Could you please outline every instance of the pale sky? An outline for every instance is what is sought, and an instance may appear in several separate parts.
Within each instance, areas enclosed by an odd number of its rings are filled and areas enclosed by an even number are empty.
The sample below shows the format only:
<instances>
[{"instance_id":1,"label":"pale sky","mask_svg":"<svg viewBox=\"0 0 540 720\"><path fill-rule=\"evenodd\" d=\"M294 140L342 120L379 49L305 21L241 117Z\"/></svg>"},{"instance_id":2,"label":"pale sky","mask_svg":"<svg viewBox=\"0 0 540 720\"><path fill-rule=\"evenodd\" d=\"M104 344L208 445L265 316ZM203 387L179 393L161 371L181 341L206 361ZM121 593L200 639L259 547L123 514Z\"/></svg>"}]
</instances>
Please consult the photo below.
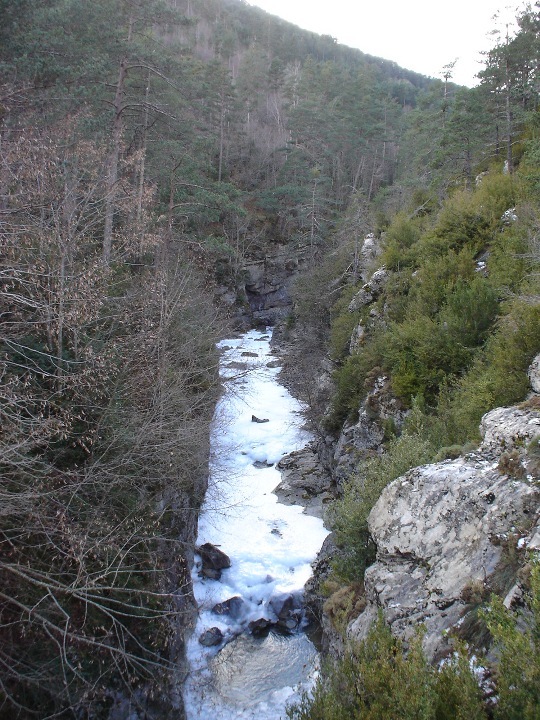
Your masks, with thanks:
<instances>
[{"instance_id":1,"label":"pale sky","mask_svg":"<svg viewBox=\"0 0 540 720\"><path fill-rule=\"evenodd\" d=\"M492 18L498 10L506 21L514 19L523 2L518 0L452 0L448 3L432 0L249 0L249 4L256 5L269 12L310 31L333 36L342 44L357 48L368 54L395 61L400 66L432 77L441 78L444 66L456 60L453 76L453 82L471 87L479 82L474 77L482 68L480 51L490 49L495 43L488 35L497 25L504 28L504 23L496 23Z\"/></svg>"}]
</instances>

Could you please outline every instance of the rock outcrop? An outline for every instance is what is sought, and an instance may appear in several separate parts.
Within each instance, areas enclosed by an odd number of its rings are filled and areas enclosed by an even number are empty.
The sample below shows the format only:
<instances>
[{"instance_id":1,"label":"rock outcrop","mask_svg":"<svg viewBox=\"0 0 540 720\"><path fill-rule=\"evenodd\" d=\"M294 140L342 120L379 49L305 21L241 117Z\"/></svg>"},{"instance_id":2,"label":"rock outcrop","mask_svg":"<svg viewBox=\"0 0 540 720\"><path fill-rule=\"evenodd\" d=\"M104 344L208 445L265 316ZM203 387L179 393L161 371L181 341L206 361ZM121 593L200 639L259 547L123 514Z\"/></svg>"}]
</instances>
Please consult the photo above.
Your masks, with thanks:
<instances>
[{"instance_id":1,"label":"rock outcrop","mask_svg":"<svg viewBox=\"0 0 540 720\"><path fill-rule=\"evenodd\" d=\"M304 506L304 513L323 519L325 505L335 497L333 482L329 474L322 465L319 459L316 447L310 444L298 451L293 452L283 457L279 462L277 466L281 473L281 481L274 491L281 503L289 505L299 505Z\"/></svg>"},{"instance_id":2,"label":"rock outcrop","mask_svg":"<svg viewBox=\"0 0 540 720\"><path fill-rule=\"evenodd\" d=\"M531 386L534 392L540 394L540 354L535 357L530 367L528 375Z\"/></svg>"},{"instance_id":3,"label":"rock outcrop","mask_svg":"<svg viewBox=\"0 0 540 720\"><path fill-rule=\"evenodd\" d=\"M231 565L230 558L216 546L210 543L206 543L197 548L197 552L201 558L201 575L210 579L220 580L222 569L228 569Z\"/></svg>"},{"instance_id":4,"label":"rock outcrop","mask_svg":"<svg viewBox=\"0 0 540 720\"><path fill-rule=\"evenodd\" d=\"M364 284L360 290L355 295L351 301L348 308L350 312L355 312L363 307L372 303L379 297L383 290L388 279L388 273L384 265L375 271L368 282Z\"/></svg>"},{"instance_id":5,"label":"rock outcrop","mask_svg":"<svg viewBox=\"0 0 540 720\"><path fill-rule=\"evenodd\" d=\"M365 573L366 609L348 625L347 634L350 638L363 639L380 608L395 635L409 638L421 622L425 626L424 648L429 658L437 659L450 651L448 631L466 626L470 614L479 598L494 591L507 596L507 605L520 597L519 563L525 565L527 549L536 549L540 542L540 487L528 471L527 443L540 434L540 412L534 409L498 408L484 416L481 427L484 440L477 451L464 457L415 468L389 485L383 492L369 516L369 528L377 549L377 560Z\"/></svg>"},{"instance_id":6,"label":"rock outcrop","mask_svg":"<svg viewBox=\"0 0 540 720\"><path fill-rule=\"evenodd\" d=\"M289 291L290 283L305 265L310 252L309 247L296 247L278 245L267 250L265 254L257 253L246 259L235 277L236 287L221 285L216 291L216 297L221 304L228 307L234 316L237 326L248 327L254 323L260 325L272 325L286 317L290 310L291 300Z\"/></svg>"},{"instance_id":7,"label":"rock outcrop","mask_svg":"<svg viewBox=\"0 0 540 720\"><path fill-rule=\"evenodd\" d=\"M334 480L339 488L350 476L360 461L378 454L387 433L400 431L407 413L400 402L392 393L388 377L381 372L375 374L371 387L360 407L358 421L354 423L347 423L342 430L336 444L333 448L333 455L330 463Z\"/></svg>"}]
</instances>

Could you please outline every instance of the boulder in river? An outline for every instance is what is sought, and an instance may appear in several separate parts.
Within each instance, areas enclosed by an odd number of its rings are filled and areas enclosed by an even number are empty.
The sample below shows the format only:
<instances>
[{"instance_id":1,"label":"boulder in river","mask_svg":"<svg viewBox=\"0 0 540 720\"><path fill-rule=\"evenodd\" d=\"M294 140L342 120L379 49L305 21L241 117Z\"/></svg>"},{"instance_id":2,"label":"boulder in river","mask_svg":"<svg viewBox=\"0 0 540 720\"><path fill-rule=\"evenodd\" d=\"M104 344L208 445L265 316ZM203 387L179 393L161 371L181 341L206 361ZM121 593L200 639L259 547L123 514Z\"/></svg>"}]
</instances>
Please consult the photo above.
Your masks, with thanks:
<instances>
[{"instance_id":1,"label":"boulder in river","mask_svg":"<svg viewBox=\"0 0 540 720\"><path fill-rule=\"evenodd\" d=\"M254 467L258 469L264 469L268 468L273 467L273 463L269 463L266 461L255 461L253 464Z\"/></svg>"},{"instance_id":2,"label":"boulder in river","mask_svg":"<svg viewBox=\"0 0 540 720\"><path fill-rule=\"evenodd\" d=\"M268 604L274 613L275 613L279 620L283 620L289 618L294 611L300 609L301 605L300 601L291 594L273 597Z\"/></svg>"},{"instance_id":3,"label":"boulder in river","mask_svg":"<svg viewBox=\"0 0 540 720\"><path fill-rule=\"evenodd\" d=\"M230 558L216 546L210 543L205 543L197 549L202 561L202 575L209 578L219 580L221 576L221 570L228 568L231 566Z\"/></svg>"},{"instance_id":4,"label":"boulder in river","mask_svg":"<svg viewBox=\"0 0 540 720\"><path fill-rule=\"evenodd\" d=\"M302 611L302 602L300 596L290 594L274 597L269 601L269 606L276 615L278 619L277 624L277 628L282 630L289 631L294 630L298 625L301 619Z\"/></svg>"},{"instance_id":5,"label":"boulder in river","mask_svg":"<svg viewBox=\"0 0 540 720\"><path fill-rule=\"evenodd\" d=\"M212 612L218 615L226 615L233 619L238 619L242 613L245 603L241 596L234 596L222 602L218 603L212 608Z\"/></svg>"},{"instance_id":6,"label":"boulder in river","mask_svg":"<svg viewBox=\"0 0 540 720\"><path fill-rule=\"evenodd\" d=\"M200 573L200 576L210 579L219 581L221 578L221 570L217 570L209 567L205 568L203 567Z\"/></svg>"},{"instance_id":7,"label":"boulder in river","mask_svg":"<svg viewBox=\"0 0 540 720\"><path fill-rule=\"evenodd\" d=\"M249 623L249 630L253 636L257 637L261 637L267 635L271 628L275 626L274 622L265 618L260 618L256 620Z\"/></svg>"},{"instance_id":8,"label":"boulder in river","mask_svg":"<svg viewBox=\"0 0 540 720\"><path fill-rule=\"evenodd\" d=\"M255 423L268 423L269 421L269 419L261 419L257 417L254 415L252 415L251 421Z\"/></svg>"},{"instance_id":9,"label":"boulder in river","mask_svg":"<svg viewBox=\"0 0 540 720\"><path fill-rule=\"evenodd\" d=\"M217 627L212 627L201 634L199 638L199 643L206 647L212 647L218 645L222 642L224 637L222 631Z\"/></svg>"},{"instance_id":10,"label":"boulder in river","mask_svg":"<svg viewBox=\"0 0 540 720\"><path fill-rule=\"evenodd\" d=\"M278 497L280 503L289 505L294 504L302 505L305 509L305 513L322 519L325 504L334 498L334 488L331 476L322 465L318 457L315 446L307 445L304 449L292 452L281 459L277 466L281 473L281 482L273 491Z\"/></svg>"}]
</instances>

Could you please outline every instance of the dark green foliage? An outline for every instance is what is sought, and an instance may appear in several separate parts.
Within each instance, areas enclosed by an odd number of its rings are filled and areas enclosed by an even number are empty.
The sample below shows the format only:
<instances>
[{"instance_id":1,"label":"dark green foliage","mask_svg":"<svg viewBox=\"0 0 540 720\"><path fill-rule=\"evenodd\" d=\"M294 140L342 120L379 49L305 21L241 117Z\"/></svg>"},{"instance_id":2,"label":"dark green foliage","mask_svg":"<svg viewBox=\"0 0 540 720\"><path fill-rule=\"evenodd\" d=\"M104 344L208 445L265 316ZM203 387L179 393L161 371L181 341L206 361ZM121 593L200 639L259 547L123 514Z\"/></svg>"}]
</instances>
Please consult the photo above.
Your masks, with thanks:
<instances>
[{"instance_id":1,"label":"dark green foliage","mask_svg":"<svg viewBox=\"0 0 540 720\"><path fill-rule=\"evenodd\" d=\"M468 373L456 384L450 404L450 413L455 419L455 425L460 428L460 441L478 437L478 426L482 415L493 407L510 405L519 401L526 395L529 386L526 372L531 361L540 348L540 306L521 300L515 300L506 308L507 312L499 322L496 331L489 339L484 350Z\"/></svg>"},{"instance_id":2,"label":"dark green foliage","mask_svg":"<svg viewBox=\"0 0 540 720\"><path fill-rule=\"evenodd\" d=\"M501 599L495 596L482 614L493 639L496 657L493 666L496 696L495 704L486 706L465 646L456 643L456 652L438 667L429 665L421 649L421 630L408 644L406 653L403 641L392 636L381 614L362 643L347 648L342 659L333 664L328 663L311 696L305 696L301 703L288 709L289 720L396 720L419 717L428 720L485 720L492 717L496 720L538 720L540 705L540 647L538 625L540 618L540 567L535 563L531 575L531 591L525 623L526 630L504 606Z\"/></svg>"},{"instance_id":3,"label":"dark green foliage","mask_svg":"<svg viewBox=\"0 0 540 720\"><path fill-rule=\"evenodd\" d=\"M381 259L384 264L391 270L399 270L405 267L411 266L415 267L417 262L417 255L414 249L415 245L421 237L423 220L418 216L409 216L406 212L401 212L394 217L390 226L386 232L385 239L384 253Z\"/></svg>"},{"instance_id":4,"label":"dark green foliage","mask_svg":"<svg viewBox=\"0 0 540 720\"><path fill-rule=\"evenodd\" d=\"M449 251L459 252L462 248L467 247L474 254L483 248L490 240L490 225L487 218L468 193L464 193L453 197L443 208L432 231L424 237L420 245L419 252L424 256L436 257Z\"/></svg>"},{"instance_id":5,"label":"dark green foliage","mask_svg":"<svg viewBox=\"0 0 540 720\"><path fill-rule=\"evenodd\" d=\"M434 720L485 720L489 716L482 702L482 692L472 669L466 647L458 644L457 653L443 663L438 671L432 670L434 674L434 693L435 697L433 715Z\"/></svg>"},{"instance_id":6,"label":"dark green foliage","mask_svg":"<svg viewBox=\"0 0 540 720\"><path fill-rule=\"evenodd\" d=\"M530 616L526 620L528 628L525 632L515 618L504 606L500 598L494 596L488 608L484 614L484 618L493 637L497 655L495 666L496 675L497 701L494 711L494 720L537 720L540 716L540 566L536 563L532 569L531 577Z\"/></svg>"},{"instance_id":7,"label":"dark green foliage","mask_svg":"<svg viewBox=\"0 0 540 720\"><path fill-rule=\"evenodd\" d=\"M406 655L402 641L393 637L380 614L364 642L347 649L344 658L335 665L327 668L323 677L317 682L312 698L305 697L301 704L288 709L289 720L403 720L484 720L487 716L482 706L481 694L467 660L465 651L460 647L456 657L448 661L439 672L428 663L421 649L422 635L421 631L411 640Z\"/></svg>"},{"instance_id":8,"label":"dark green foliage","mask_svg":"<svg viewBox=\"0 0 540 720\"><path fill-rule=\"evenodd\" d=\"M390 327L387 337L387 343L383 352L384 366L389 368L392 379L392 387L397 396L409 405L415 396L420 396L433 403L443 382L449 375L454 375L462 369L471 357L466 347L456 346L455 339L444 324L435 321L426 316L419 315L415 318Z\"/></svg>"},{"instance_id":9,"label":"dark green foliage","mask_svg":"<svg viewBox=\"0 0 540 720\"><path fill-rule=\"evenodd\" d=\"M368 516L383 490L391 481L404 474L410 469L431 460L433 455L433 446L418 434L413 435L405 432L399 437L389 441L385 455L362 462L356 475L350 479L344 490L343 497L333 504L330 516L337 543L343 551L335 563L334 572L346 582L362 580L365 570L374 560L374 546L369 534L368 523Z\"/></svg>"},{"instance_id":10,"label":"dark green foliage","mask_svg":"<svg viewBox=\"0 0 540 720\"><path fill-rule=\"evenodd\" d=\"M478 276L466 280L460 276L447 297L446 302L439 315L439 321L454 340L456 346L462 345L468 348L474 348L482 345L487 338L490 329L499 311L499 297L497 291L487 282L482 278Z\"/></svg>"}]
</instances>

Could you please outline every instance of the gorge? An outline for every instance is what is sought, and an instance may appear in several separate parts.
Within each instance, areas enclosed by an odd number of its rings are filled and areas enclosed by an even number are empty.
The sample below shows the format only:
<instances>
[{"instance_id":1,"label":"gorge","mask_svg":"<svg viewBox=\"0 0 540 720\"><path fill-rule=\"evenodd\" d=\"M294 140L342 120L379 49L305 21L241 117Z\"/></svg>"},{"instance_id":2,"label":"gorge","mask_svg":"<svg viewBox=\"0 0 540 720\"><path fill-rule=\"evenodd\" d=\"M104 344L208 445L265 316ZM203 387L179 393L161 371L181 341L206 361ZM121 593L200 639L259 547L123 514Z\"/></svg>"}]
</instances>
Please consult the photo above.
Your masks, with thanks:
<instances>
[{"instance_id":1,"label":"gorge","mask_svg":"<svg viewBox=\"0 0 540 720\"><path fill-rule=\"evenodd\" d=\"M539 585L538 553L540 265L540 16L536 5L519 9L514 26L494 35L474 88L457 87L449 65L441 79L426 77L295 27L239 0L0 0L0 720L156 720L214 715L210 693L197 694L195 678L212 681L240 704L219 701L222 713L246 712L244 690L266 672L251 645L264 647L280 690L263 685L265 711L299 720L409 720L537 720L540 673L536 638ZM304 635L299 596L320 545L304 594L306 618L322 627L323 672L310 685L314 693L298 700L286 663L311 666L313 649ZM234 492L241 475L263 494ZM226 405L241 411L228 427ZM267 394L262 378L278 384Z\"/></svg>"}]
</instances>

